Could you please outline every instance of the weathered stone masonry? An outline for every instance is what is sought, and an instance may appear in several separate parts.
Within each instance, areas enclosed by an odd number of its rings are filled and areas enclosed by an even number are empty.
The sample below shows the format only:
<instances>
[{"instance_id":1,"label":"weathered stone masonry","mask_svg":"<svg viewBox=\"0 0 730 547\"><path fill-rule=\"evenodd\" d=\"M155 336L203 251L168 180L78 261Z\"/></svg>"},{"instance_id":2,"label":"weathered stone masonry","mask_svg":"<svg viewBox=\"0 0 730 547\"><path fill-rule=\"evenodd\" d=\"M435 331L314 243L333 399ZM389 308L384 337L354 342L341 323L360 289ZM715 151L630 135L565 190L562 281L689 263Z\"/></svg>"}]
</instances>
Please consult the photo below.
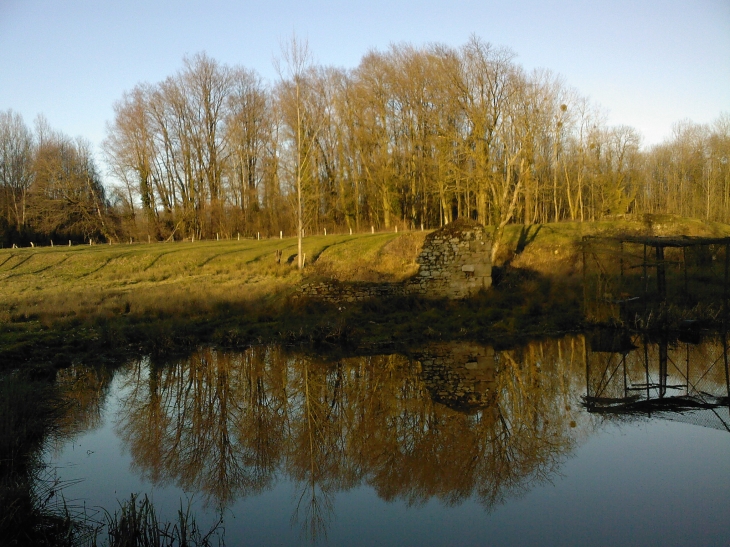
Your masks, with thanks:
<instances>
[{"instance_id":1,"label":"weathered stone masonry","mask_svg":"<svg viewBox=\"0 0 730 547\"><path fill-rule=\"evenodd\" d=\"M419 270L416 276L401 283L348 283L324 282L304 284L298 290L302 296L337 302L351 302L373 298L413 294L458 299L466 297L491 286L491 241L486 235L482 226L475 222L464 219L459 219L453 223L428 235L425 240L423 248L417 260Z\"/></svg>"},{"instance_id":2,"label":"weathered stone masonry","mask_svg":"<svg viewBox=\"0 0 730 547\"><path fill-rule=\"evenodd\" d=\"M300 286L298 290L301 295L306 297L335 302L349 302L360 301L372 298L378 298L394 296L402 296L406 294L407 285L403 283L343 283L331 281L304 284Z\"/></svg>"},{"instance_id":3,"label":"weathered stone masonry","mask_svg":"<svg viewBox=\"0 0 730 547\"><path fill-rule=\"evenodd\" d=\"M417 260L420 266L417 276L410 281L411 285L417 285L418 289L413 292L457 299L466 297L491 286L491 241L486 236L483 226L465 219L461 219L427 236L422 250Z\"/></svg>"}]
</instances>

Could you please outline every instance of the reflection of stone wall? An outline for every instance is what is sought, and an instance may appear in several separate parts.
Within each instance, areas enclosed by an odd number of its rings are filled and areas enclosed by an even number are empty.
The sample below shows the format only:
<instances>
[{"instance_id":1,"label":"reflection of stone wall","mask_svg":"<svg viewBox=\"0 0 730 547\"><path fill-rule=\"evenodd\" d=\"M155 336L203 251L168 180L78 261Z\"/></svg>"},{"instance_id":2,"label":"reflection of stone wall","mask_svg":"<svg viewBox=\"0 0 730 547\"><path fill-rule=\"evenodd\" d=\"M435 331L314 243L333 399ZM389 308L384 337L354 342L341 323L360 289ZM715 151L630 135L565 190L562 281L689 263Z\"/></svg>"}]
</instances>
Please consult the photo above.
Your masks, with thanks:
<instances>
[{"instance_id":1,"label":"reflection of stone wall","mask_svg":"<svg viewBox=\"0 0 730 547\"><path fill-rule=\"evenodd\" d=\"M453 223L428 235L417 261L420 266L418 275L402 283L348 283L326 282L304 284L298 289L301 296L337 302L349 302L373 298L414 294L457 299L466 297L491 286L491 242L486 235L482 226L468 219L459 219Z\"/></svg>"},{"instance_id":2,"label":"reflection of stone wall","mask_svg":"<svg viewBox=\"0 0 730 547\"><path fill-rule=\"evenodd\" d=\"M494 350L490 347L469 343L445 343L432 345L416 356L421 364L421 374L425 384L433 400L454 409L470 411L493 406L495 399L495 377L496 367Z\"/></svg>"}]
</instances>

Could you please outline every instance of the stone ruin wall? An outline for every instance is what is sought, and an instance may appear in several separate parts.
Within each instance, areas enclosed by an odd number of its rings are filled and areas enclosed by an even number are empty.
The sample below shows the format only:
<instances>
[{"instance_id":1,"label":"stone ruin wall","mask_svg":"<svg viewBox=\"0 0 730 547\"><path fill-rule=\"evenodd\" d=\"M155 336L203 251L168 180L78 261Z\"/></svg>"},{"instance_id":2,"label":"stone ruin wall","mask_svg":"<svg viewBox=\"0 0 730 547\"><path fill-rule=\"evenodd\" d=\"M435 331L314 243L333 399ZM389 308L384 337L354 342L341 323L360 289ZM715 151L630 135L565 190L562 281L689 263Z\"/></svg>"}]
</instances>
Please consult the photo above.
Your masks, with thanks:
<instances>
[{"instance_id":1,"label":"stone ruin wall","mask_svg":"<svg viewBox=\"0 0 730 547\"><path fill-rule=\"evenodd\" d=\"M298 289L299 295L310 298L338 303L360 301L375 298L379 298L397 296L403 296L407 294L407 286L403 283L351 283L329 282L303 283Z\"/></svg>"},{"instance_id":2,"label":"stone ruin wall","mask_svg":"<svg viewBox=\"0 0 730 547\"><path fill-rule=\"evenodd\" d=\"M419 271L413 278L401 283L344 283L330 281L304 284L299 287L299 295L306 297L335 302L352 302L375 298L410 295L415 294L425 296L461 299L474 294L483 288L488 288L492 285L491 250L491 241L480 224L468 220L460 219L428 235L425 240L423 248L417 259Z\"/></svg>"},{"instance_id":3,"label":"stone ruin wall","mask_svg":"<svg viewBox=\"0 0 730 547\"><path fill-rule=\"evenodd\" d=\"M428 235L417 261L420 266L417 276L410 283L419 286L418 292L455 299L464 298L492 285L491 250L491 240L487 238L483 227L475 222L459 219L453 223Z\"/></svg>"}]
</instances>

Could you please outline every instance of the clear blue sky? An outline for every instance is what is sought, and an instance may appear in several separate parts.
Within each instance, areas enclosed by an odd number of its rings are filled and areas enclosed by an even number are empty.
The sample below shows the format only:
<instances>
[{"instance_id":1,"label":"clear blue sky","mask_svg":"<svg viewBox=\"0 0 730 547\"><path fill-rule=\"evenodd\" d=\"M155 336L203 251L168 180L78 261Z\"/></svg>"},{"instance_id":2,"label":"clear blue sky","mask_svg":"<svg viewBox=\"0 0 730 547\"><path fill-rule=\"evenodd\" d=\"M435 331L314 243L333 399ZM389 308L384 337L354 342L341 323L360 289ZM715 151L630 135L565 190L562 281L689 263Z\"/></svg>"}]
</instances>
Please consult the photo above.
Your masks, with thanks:
<instances>
[{"instance_id":1,"label":"clear blue sky","mask_svg":"<svg viewBox=\"0 0 730 547\"><path fill-rule=\"evenodd\" d=\"M553 0L475 0L373 0L365 1L217 0L0 0L0 110L12 109L22 114L29 126L38 113L43 113L53 127L73 136L84 136L98 148L112 115L112 104L139 81L157 82L179 70L184 55L204 51L221 62L254 68L267 80L277 77L271 61L280 51L279 43L294 33L307 39L318 63L353 68L368 49L385 49L391 43L409 42L415 45L438 42L454 46L463 45L472 33L496 45L507 46L517 54L517 62L528 69L542 67L562 75L568 84L607 109L609 124L629 124L642 132L645 144L657 143L670 136L672 124L684 118L703 123L713 121L722 111L730 111L730 0Z\"/></svg>"}]
</instances>

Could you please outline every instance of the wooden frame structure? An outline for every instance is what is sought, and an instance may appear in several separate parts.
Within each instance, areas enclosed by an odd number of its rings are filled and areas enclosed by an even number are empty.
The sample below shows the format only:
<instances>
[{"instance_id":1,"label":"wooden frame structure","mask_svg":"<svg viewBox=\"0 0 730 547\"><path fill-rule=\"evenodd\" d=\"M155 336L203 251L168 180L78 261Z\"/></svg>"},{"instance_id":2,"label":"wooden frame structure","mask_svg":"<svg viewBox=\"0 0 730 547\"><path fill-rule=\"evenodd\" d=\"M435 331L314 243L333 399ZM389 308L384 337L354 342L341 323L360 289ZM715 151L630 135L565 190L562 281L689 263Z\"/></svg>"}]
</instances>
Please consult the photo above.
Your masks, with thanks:
<instances>
[{"instance_id":1,"label":"wooden frame structure","mask_svg":"<svg viewBox=\"0 0 730 547\"><path fill-rule=\"evenodd\" d=\"M614 236L584 236L581 243L583 272L584 311L586 318L599 322L624 322L631 313L647 316L661 306L669 304L694 306L700 303L709 305L720 300L724 319L728 316L728 304L730 284L730 238L640 236L636 235L618 235Z\"/></svg>"}]
</instances>

